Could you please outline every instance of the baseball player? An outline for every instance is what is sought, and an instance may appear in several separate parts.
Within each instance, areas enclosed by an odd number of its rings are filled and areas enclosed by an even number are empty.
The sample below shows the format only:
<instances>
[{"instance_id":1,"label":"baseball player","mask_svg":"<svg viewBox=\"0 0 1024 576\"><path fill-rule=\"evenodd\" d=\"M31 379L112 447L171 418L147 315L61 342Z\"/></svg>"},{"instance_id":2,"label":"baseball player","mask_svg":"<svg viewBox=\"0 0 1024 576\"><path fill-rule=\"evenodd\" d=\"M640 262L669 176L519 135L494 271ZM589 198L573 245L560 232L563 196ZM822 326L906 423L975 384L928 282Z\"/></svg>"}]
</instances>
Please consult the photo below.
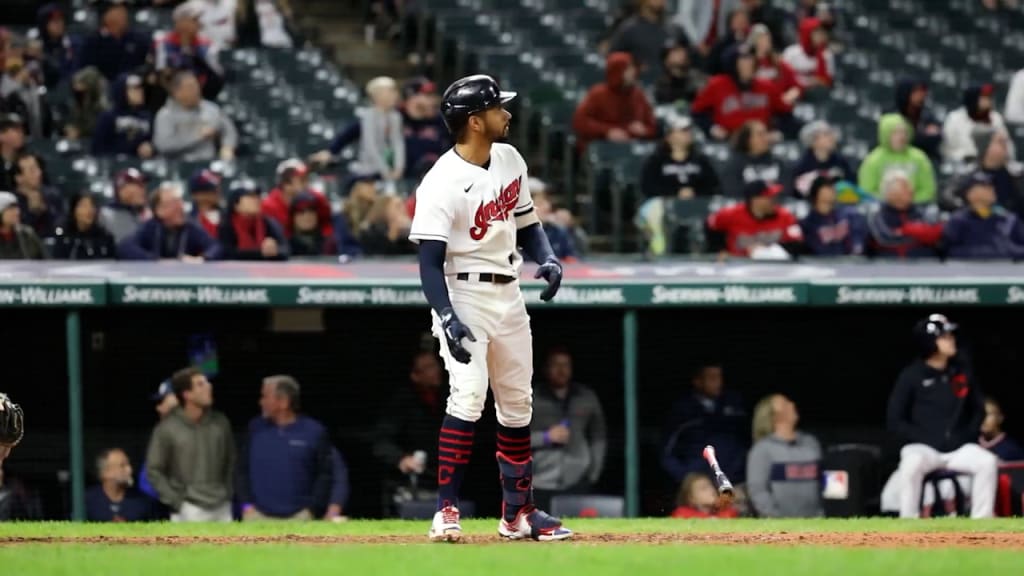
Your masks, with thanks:
<instances>
[{"instance_id":1,"label":"baseball player","mask_svg":"<svg viewBox=\"0 0 1024 576\"><path fill-rule=\"evenodd\" d=\"M0 393L0 466L10 453L13 447L17 445L22 438L24 430L24 419L23 412L20 406L12 402L6 394Z\"/></svg>"},{"instance_id":2,"label":"baseball player","mask_svg":"<svg viewBox=\"0 0 1024 576\"><path fill-rule=\"evenodd\" d=\"M503 494L503 513L497 531L508 539L563 540L573 533L533 504L530 429L532 410L532 345L529 319L517 279L522 260L517 246L540 265L535 276L548 281L540 299L550 301L559 288L563 271L537 218L527 185L527 166L514 147L498 142L508 134L511 114L503 107L516 93L501 91L495 79L485 75L474 75L455 81L443 94L442 114L456 144L441 156L423 179L416 193L417 204L409 238L418 244L422 289L432 309L433 333L441 343L441 353L450 377L450 391L439 437L438 505L429 533L431 541L458 541L461 537L458 504L459 489L472 451L475 422L480 418L490 382L497 411L497 458Z\"/></svg>"}]
</instances>

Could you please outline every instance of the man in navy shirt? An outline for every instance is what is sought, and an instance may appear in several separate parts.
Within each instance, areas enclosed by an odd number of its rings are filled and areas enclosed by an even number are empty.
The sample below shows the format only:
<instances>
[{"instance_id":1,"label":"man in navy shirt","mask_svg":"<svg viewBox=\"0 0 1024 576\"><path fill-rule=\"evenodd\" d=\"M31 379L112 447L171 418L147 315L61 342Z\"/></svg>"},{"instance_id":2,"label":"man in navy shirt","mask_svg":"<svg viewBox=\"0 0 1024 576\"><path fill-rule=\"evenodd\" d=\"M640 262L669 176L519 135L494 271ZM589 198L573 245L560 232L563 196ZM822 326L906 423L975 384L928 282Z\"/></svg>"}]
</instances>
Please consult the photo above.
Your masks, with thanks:
<instances>
[{"instance_id":1,"label":"man in navy shirt","mask_svg":"<svg viewBox=\"0 0 1024 576\"><path fill-rule=\"evenodd\" d=\"M314 510L329 501L333 471L332 448L326 429L314 419L298 414L300 407L300 386L292 376L278 375L264 379L260 399L262 414L250 422L240 461L237 493L243 504L243 520L286 519L308 520L313 518Z\"/></svg>"},{"instance_id":2,"label":"man in navy shirt","mask_svg":"<svg viewBox=\"0 0 1024 576\"><path fill-rule=\"evenodd\" d=\"M89 489L86 495L86 519L95 522L127 522L150 521L158 518L154 501L133 488L132 468L126 452L118 448L112 448L103 451L96 459L97 474L101 483Z\"/></svg>"},{"instance_id":3,"label":"man in navy shirt","mask_svg":"<svg viewBox=\"0 0 1024 576\"><path fill-rule=\"evenodd\" d=\"M100 0L95 3L100 14L101 25L98 31L85 39L80 52L77 68L81 69L90 66L95 66L112 83L118 76L140 67L146 62L152 43L148 36L131 28L131 22L125 0Z\"/></svg>"}]
</instances>

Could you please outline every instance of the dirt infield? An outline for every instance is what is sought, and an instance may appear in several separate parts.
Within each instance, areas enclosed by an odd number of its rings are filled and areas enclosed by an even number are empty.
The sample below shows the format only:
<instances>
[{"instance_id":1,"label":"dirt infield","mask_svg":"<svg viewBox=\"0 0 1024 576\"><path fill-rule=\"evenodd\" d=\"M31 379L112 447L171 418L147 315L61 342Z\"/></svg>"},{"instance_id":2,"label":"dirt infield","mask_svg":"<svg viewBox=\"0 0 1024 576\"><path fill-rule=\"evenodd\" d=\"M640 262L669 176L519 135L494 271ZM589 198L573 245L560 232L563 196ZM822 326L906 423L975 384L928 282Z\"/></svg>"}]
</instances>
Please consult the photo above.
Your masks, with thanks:
<instances>
[{"instance_id":1,"label":"dirt infield","mask_svg":"<svg viewBox=\"0 0 1024 576\"><path fill-rule=\"evenodd\" d=\"M697 534L675 533L626 534L616 533L590 533L578 534L569 542L576 545L610 545L633 544L669 545L676 544L715 545L822 546L848 548L953 548L982 549L1024 549L1024 533L992 532L934 532L924 533L902 532L779 532L775 533L703 533ZM205 544L226 545L283 544L331 545L358 544L426 544L426 538L403 535L358 536L354 535L319 536L282 535L278 536L176 536L154 537L0 537L0 546L31 544L94 544L148 546L180 546ZM463 540L464 544L487 545L511 544L494 536L468 535Z\"/></svg>"}]
</instances>

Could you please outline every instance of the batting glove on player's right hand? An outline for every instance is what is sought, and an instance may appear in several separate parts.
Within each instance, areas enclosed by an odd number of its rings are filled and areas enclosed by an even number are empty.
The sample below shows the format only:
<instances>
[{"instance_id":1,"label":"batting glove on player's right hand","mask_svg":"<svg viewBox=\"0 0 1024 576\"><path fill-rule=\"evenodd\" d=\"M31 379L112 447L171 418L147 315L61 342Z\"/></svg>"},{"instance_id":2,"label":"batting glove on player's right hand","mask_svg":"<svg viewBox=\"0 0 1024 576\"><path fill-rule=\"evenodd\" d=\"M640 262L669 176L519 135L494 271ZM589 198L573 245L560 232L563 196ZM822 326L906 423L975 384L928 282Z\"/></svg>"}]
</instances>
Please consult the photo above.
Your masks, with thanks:
<instances>
[{"instance_id":1,"label":"batting glove on player's right hand","mask_svg":"<svg viewBox=\"0 0 1024 576\"><path fill-rule=\"evenodd\" d=\"M471 353L462 345L462 339L465 338L472 342L476 342L476 338L467 325L463 324L451 308L447 308L441 312L441 323L451 356L457 361L464 364L468 364L471 358Z\"/></svg>"},{"instance_id":2,"label":"batting glove on player's right hand","mask_svg":"<svg viewBox=\"0 0 1024 576\"><path fill-rule=\"evenodd\" d=\"M540 296L541 300L546 302L551 300L555 295L559 289L562 278L562 267L559 261L554 257L550 257L538 268L535 274L535 278L543 278L547 281L548 285L543 291Z\"/></svg>"}]
</instances>

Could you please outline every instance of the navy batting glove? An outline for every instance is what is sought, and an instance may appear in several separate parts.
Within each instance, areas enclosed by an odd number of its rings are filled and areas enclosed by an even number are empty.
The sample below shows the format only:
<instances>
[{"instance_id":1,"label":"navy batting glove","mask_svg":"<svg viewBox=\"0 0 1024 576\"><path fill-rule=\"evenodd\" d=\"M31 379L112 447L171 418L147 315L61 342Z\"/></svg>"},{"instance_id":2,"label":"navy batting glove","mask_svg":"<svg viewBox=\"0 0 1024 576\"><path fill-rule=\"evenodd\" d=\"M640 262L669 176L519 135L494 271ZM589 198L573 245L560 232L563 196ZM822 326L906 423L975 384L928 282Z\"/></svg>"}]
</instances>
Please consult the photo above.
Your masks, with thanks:
<instances>
[{"instance_id":1,"label":"navy batting glove","mask_svg":"<svg viewBox=\"0 0 1024 576\"><path fill-rule=\"evenodd\" d=\"M447 308L440 313L442 326L451 356L457 361L464 364L468 364L471 358L470 352L463 346L462 341L463 338L467 339L472 342L476 342L476 338L467 325L463 324L451 308Z\"/></svg>"},{"instance_id":2,"label":"navy batting glove","mask_svg":"<svg viewBox=\"0 0 1024 576\"><path fill-rule=\"evenodd\" d=\"M563 273L561 263L553 256L547 259L537 270L535 274L535 278L544 278L548 284L547 288L541 293L540 298L545 302L549 301L556 295L561 283Z\"/></svg>"}]
</instances>

